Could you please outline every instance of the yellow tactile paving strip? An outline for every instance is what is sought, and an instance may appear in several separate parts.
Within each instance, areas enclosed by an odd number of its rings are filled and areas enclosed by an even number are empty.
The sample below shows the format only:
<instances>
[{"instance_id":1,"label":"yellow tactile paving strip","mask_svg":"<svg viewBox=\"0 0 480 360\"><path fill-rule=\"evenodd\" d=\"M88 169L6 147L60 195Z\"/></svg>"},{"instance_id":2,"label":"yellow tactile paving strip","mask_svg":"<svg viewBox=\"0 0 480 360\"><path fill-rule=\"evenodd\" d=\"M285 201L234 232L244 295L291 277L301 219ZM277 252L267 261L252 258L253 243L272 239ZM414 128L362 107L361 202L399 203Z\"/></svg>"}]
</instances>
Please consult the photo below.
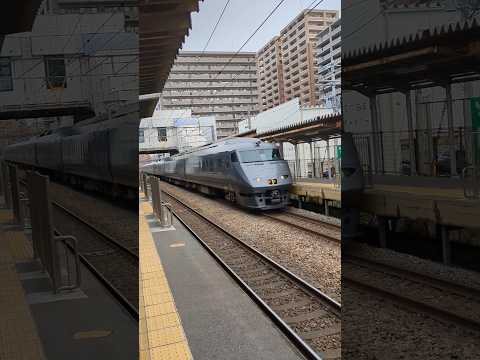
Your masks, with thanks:
<instances>
[{"instance_id":1,"label":"yellow tactile paving strip","mask_svg":"<svg viewBox=\"0 0 480 360\"><path fill-rule=\"evenodd\" d=\"M5 232L0 229L0 307L2 310L2 315L0 318L0 359L16 360L45 359L40 339L22 288L21 283L15 270L15 262L19 259L25 260L25 244L28 244L22 233L16 232ZM3 210L0 213L0 222L11 220L11 216ZM23 242L22 246L17 246L17 242Z\"/></svg>"},{"instance_id":2,"label":"yellow tactile paving strip","mask_svg":"<svg viewBox=\"0 0 480 360\"><path fill-rule=\"evenodd\" d=\"M144 202L139 205L139 242L140 264L140 311L139 338L140 360L183 360L192 359L192 357L170 289L148 225L144 215L153 212L149 203Z\"/></svg>"}]
</instances>

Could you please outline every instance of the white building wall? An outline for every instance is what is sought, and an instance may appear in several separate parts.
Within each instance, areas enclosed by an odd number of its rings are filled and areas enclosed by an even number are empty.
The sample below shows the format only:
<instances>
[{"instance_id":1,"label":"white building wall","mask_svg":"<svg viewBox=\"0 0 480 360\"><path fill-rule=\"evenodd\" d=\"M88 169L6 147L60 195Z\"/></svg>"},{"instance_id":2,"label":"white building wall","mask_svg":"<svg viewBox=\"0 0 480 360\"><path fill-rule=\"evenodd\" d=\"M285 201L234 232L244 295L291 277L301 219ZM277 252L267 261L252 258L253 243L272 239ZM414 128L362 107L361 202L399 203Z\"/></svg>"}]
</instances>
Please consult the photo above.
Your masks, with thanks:
<instances>
[{"instance_id":1,"label":"white building wall","mask_svg":"<svg viewBox=\"0 0 480 360\"><path fill-rule=\"evenodd\" d=\"M100 13L96 14L38 15L31 32L6 35L0 56L11 60L13 90L9 91L0 91L0 103L11 108L39 108L90 104L96 113L106 112L109 107L135 101L138 96L137 69L138 61L134 61L138 54L138 36L134 33L124 31L124 13ZM66 80L66 88L47 89L45 57L54 55L63 56L65 60Z\"/></svg>"},{"instance_id":2,"label":"white building wall","mask_svg":"<svg viewBox=\"0 0 480 360\"><path fill-rule=\"evenodd\" d=\"M217 140L215 116L199 117L192 117L190 110L156 110L153 117L141 119L139 129L144 135L143 137L144 141L139 143L139 147L140 151L153 150L176 151L181 152L190 148L202 146L209 143L215 142ZM159 139L158 128L164 128L166 132L166 138Z\"/></svg>"}]
</instances>

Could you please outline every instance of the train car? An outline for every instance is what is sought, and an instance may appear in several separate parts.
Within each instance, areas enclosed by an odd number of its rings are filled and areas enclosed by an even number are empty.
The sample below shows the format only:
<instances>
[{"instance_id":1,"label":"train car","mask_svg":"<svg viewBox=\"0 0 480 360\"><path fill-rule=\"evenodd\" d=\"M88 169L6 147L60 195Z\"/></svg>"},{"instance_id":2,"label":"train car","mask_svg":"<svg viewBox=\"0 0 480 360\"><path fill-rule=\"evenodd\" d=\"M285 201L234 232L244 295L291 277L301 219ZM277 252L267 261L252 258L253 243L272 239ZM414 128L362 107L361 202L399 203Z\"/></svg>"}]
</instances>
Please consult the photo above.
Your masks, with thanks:
<instances>
[{"instance_id":1,"label":"train car","mask_svg":"<svg viewBox=\"0 0 480 360\"><path fill-rule=\"evenodd\" d=\"M158 176L167 181L197 189L204 193L221 195L243 207L263 210L281 208L287 206L289 200L288 191L292 183L292 179L287 162L282 159L279 150L272 144L263 142L257 139L241 138L234 138L209 145L186 152L161 161L141 170L147 173Z\"/></svg>"},{"instance_id":2,"label":"train car","mask_svg":"<svg viewBox=\"0 0 480 360\"><path fill-rule=\"evenodd\" d=\"M98 118L90 119L87 124L79 124L50 131L27 141L11 145L6 148L3 155L3 159L25 168L33 168L48 174L53 178L59 179L78 186L111 194L117 196L132 198L136 197L138 184L137 170L138 154L138 139L136 135L138 130L138 104L132 104L124 107L114 114L107 120L97 122Z\"/></svg>"}]
</instances>

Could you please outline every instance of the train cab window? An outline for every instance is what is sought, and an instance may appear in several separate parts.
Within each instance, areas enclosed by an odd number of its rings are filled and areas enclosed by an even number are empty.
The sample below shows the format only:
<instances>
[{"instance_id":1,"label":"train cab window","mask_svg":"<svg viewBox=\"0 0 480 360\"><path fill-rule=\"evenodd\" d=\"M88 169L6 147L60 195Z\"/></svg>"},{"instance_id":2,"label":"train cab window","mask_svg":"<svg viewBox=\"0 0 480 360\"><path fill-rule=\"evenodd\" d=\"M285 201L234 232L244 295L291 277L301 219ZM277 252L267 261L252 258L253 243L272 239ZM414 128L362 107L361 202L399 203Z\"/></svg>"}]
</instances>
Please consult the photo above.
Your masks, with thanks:
<instances>
[{"instance_id":1,"label":"train cab window","mask_svg":"<svg viewBox=\"0 0 480 360\"><path fill-rule=\"evenodd\" d=\"M252 150L240 151L240 158L242 163L256 162L273 161L280 160L282 159L280 153L278 149L259 149L257 150Z\"/></svg>"},{"instance_id":2,"label":"train cab window","mask_svg":"<svg viewBox=\"0 0 480 360\"><path fill-rule=\"evenodd\" d=\"M236 153L235 151L231 153L231 161L232 163L237 162L238 162L238 158Z\"/></svg>"}]
</instances>

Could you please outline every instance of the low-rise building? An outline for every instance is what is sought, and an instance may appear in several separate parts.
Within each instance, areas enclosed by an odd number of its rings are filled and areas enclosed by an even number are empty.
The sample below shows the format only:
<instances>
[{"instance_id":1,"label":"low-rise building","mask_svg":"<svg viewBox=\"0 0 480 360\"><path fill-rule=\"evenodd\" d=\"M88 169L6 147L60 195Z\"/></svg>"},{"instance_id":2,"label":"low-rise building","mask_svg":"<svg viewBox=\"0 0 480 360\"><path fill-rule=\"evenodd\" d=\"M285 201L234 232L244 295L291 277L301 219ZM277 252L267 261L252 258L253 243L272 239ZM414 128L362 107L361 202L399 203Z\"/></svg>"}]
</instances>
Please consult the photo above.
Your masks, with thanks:
<instances>
[{"instance_id":1,"label":"low-rise building","mask_svg":"<svg viewBox=\"0 0 480 360\"><path fill-rule=\"evenodd\" d=\"M193 117L190 110L157 110L152 117L142 119L139 128L139 149L140 153L158 153L173 154L181 152L210 143L216 142L217 138L215 122L215 117L211 116L207 117Z\"/></svg>"}]
</instances>

